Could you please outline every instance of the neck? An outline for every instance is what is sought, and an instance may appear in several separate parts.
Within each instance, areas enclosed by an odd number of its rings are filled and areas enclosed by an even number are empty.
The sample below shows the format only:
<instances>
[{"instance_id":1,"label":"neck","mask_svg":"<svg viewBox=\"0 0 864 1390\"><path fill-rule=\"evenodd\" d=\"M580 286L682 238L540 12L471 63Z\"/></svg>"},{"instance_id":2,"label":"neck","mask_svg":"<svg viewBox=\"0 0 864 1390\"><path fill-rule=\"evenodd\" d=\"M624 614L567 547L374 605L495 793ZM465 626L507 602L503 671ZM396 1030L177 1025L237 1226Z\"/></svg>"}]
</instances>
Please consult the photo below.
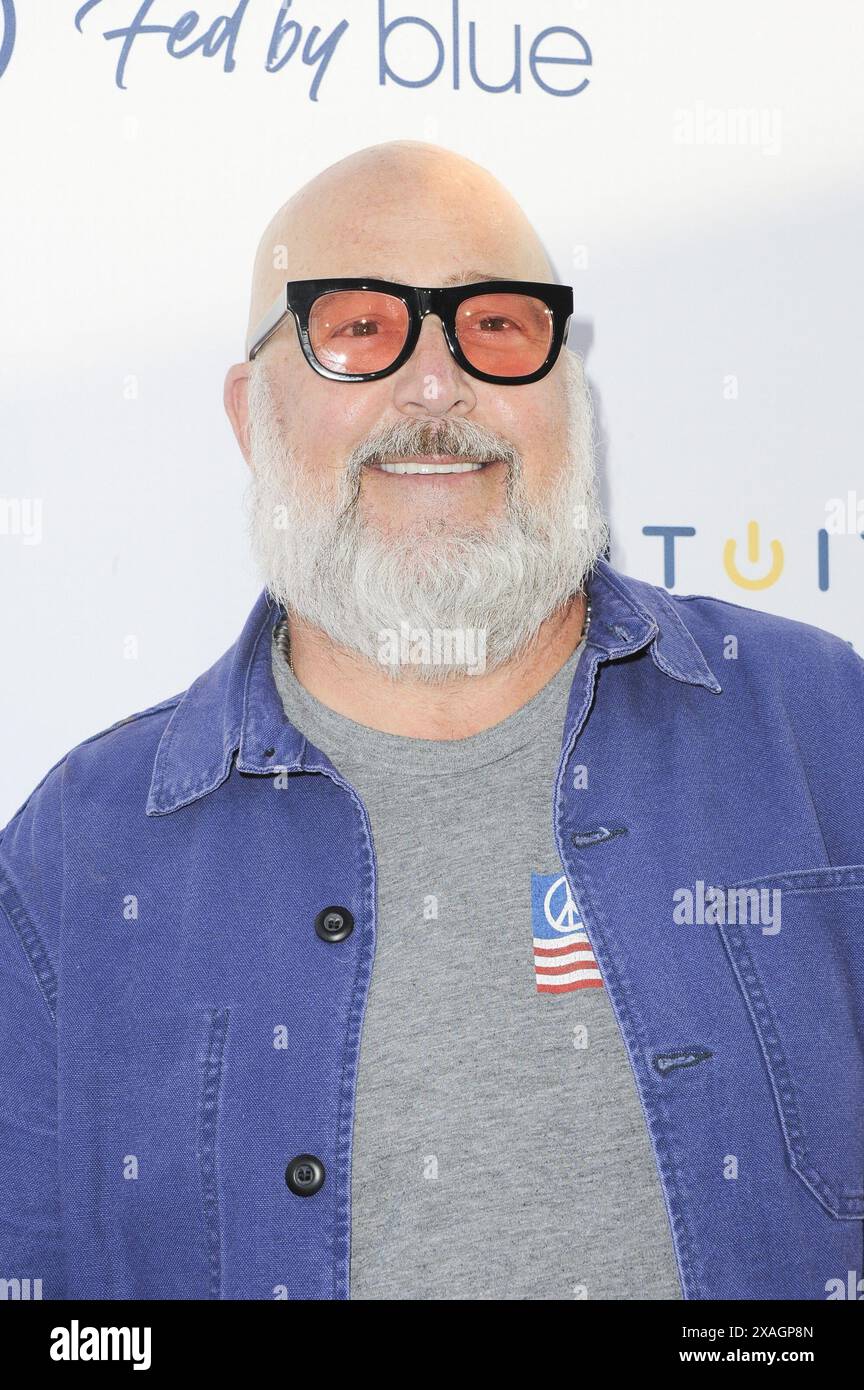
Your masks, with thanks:
<instances>
[{"instance_id":1,"label":"neck","mask_svg":"<svg viewBox=\"0 0 864 1390\"><path fill-rule=\"evenodd\" d=\"M382 732L417 738L452 740L471 736L501 722L533 698L564 665L582 638L587 609L585 595L580 593L544 622L529 650L518 658L490 672L454 677L443 686L430 686L411 674L411 667L395 681L371 661L332 643L324 633L289 614L287 626L291 668L300 684L321 703L356 722Z\"/></svg>"}]
</instances>

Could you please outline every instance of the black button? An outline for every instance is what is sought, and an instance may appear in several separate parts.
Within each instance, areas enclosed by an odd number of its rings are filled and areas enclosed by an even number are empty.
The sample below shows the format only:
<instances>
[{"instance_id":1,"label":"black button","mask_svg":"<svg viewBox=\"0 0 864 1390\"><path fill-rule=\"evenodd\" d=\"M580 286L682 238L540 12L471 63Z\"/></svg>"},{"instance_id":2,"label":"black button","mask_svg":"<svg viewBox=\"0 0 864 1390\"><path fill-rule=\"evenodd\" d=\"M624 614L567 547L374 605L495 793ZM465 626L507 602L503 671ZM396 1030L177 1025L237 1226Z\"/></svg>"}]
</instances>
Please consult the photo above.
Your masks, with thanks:
<instances>
[{"instance_id":1,"label":"black button","mask_svg":"<svg viewBox=\"0 0 864 1390\"><path fill-rule=\"evenodd\" d=\"M296 1195L306 1197L311 1196L319 1191L325 1181L325 1169L320 1159L310 1154L301 1154L290 1160L285 1173L285 1180L290 1190Z\"/></svg>"},{"instance_id":2,"label":"black button","mask_svg":"<svg viewBox=\"0 0 864 1390\"><path fill-rule=\"evenodd\" d=\"M330 942L338 942L344 940L352 931L354 927L354 918L349 910L340 906L330 906L318 913L315 919L315 929L318 936L323 940Z\"/></svg>"}]
</instances>

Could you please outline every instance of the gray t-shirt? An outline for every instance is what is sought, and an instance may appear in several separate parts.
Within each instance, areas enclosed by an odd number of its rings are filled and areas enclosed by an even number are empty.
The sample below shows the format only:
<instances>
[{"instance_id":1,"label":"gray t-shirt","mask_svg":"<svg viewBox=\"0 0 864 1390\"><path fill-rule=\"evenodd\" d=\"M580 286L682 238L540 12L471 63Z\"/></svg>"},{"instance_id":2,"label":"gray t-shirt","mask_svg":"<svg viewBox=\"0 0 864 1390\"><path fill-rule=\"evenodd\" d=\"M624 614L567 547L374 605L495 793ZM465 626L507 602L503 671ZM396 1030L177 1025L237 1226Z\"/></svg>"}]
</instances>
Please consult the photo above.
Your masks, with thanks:
<instances>
[{"instance_id":1,"label":"gray t-shirt","mask_svg":"<svg viewBox=\"0 0 864 1390\"><path fill-rule=\"evenodd\" d=\"M583 643L536 696L497 726L452 742L380 733L334 712L300 686L274 642L272 671L288 718L334 765L361 797L370 819L378 873L376 954L361 1039L353 1140L350 1293L352 1299L674 1299L682 1297L665 1203L626 1049L564 877L553 832L553 795L569 692Z\"/></svg>"}]
</instances>

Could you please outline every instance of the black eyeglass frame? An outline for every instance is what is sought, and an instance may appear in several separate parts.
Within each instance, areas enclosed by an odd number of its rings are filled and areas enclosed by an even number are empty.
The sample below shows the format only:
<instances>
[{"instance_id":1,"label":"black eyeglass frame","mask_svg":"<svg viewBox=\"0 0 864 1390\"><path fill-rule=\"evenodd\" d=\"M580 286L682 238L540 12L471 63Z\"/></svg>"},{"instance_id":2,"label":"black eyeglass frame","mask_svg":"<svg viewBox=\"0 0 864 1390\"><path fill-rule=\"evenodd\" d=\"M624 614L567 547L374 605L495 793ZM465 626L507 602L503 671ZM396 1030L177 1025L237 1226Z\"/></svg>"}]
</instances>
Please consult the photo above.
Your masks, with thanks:
<instances>
[{"instance_id":1,"label":"black eyeglass frame","mask_svg":"<svg viewBox=\"0 0 864 1390\"><path fill-rule=\"evenodd\" d=\"M555 364L565 340L574 307L573 287L554 283L510 280L487 280L449 287L417 287L380 279L342 277L288 282L268 313L259 323L247 341L247 360L251 362L289 316L293 316L301 348L309 365L324 378L346 382L357 382L377 380L396 372L410 357L417 343L424 318L430 313L439 316L450 352L460 367L475 378L494 384L511 385L528 384L544 378ZM409 322L405 344L393 362L383 369L363 374L339 372L325 366L315 356L309 336L309 316L314 303L321 295L342 290L366 290L386 293L399 299L408 310ZM553 329L549 350L542 364L532 373L520 376L503 376L486 373L473 365L465 356L456 333L456 312L465 300L490 293L513 293L527 295L541 300L551 312Z\"/></svg>"}]
</instances>

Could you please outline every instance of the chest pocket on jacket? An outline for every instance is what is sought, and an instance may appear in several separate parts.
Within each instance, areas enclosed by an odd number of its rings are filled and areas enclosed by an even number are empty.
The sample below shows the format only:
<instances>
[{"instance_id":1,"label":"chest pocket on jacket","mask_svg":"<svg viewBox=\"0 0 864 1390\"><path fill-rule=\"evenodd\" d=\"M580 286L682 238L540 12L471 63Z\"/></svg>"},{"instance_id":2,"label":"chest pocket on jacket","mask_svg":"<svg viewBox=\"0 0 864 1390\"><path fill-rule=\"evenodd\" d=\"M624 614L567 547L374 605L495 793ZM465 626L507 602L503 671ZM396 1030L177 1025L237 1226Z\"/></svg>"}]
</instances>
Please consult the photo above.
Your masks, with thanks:
<instances>
[{"instance_id":1,"label":"chest pocket on jacket","mask_svg":"<svg viewBox=\"0 0 864 1390\"><path fill-rule=\"evenodd\" d=\"M742 890L758 893L764 911L759 923L747 916L744 925L729 925L731 887L726 887L726 924L719 928L756 1031L769 1074L792 1168L829 1212L840 1219L864 1218L864 864L803 871L750 880L734 886L740 904Z\"/></svg>"}]
</instances>

